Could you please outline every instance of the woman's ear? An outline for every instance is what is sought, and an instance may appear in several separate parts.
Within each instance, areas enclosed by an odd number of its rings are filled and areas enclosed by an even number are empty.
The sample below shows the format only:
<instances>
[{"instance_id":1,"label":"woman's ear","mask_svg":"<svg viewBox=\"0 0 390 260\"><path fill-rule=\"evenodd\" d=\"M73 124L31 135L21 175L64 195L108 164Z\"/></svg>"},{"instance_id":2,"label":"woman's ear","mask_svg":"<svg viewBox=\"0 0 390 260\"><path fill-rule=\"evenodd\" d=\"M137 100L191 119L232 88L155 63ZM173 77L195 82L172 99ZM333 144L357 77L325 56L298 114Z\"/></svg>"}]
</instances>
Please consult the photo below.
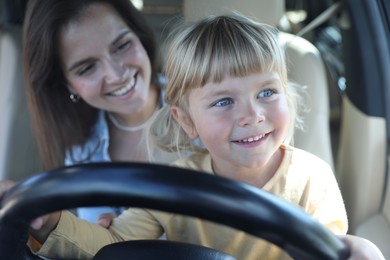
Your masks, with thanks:
<instances>
[{"instance_id":1,"label":"woman's ear","mask_svg":"<svg viewBox=\"0 0 390 260\"><path fill-rule=\"evenodd\" d=\"M198 134L189 115L189 114L179 107L175 106L171 106L171 111L172 115L174 118L183 129L186 133L190 139L194 139L198 137Z\"/></svg>"},{"instance_id":2,"label":"woman's ear","mask_svg":"<svg viewBox=\"0 0 390 260\"><path fill-rule=\"evenodd\" d=\"M70 84L66 84L66 88L67 87L69 92L72 94L78 95L76 94L78 94L75 90Z\"/></svg>"}]
</instances>

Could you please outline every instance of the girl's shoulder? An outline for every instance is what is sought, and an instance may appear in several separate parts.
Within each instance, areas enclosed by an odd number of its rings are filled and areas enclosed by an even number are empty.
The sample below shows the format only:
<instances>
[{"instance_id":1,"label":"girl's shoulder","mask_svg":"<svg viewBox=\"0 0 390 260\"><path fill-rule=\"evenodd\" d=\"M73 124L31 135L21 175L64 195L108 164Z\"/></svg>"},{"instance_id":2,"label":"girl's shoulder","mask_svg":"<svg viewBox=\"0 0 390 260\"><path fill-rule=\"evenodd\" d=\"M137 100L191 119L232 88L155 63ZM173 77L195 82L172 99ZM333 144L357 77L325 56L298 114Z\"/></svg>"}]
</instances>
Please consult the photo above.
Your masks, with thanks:
<instances>
[{"instance_id":1,"label":"girl's shoulder","mask_svg":"<svg viewBox=\"0 0 390 260\"><path fill-rule=\"evenodd\" d=\"M327 162L316 155L302 149L294 147L289 147L289 150L291 150L291 161L292 163L302 165L306 167L312 166L317 167L322 167L329 168L330 170L330 166Z\"/></svg>"},{"instance_id":2,"label":"girl's shoulder","mask_svg":"<svg viewBox=\"0 0 390 260\"><path fill-rule=\"evenodd\" d=\"M212 173L212 162L210 154L206 151L202 153L198 152L193 154L192 155L182 159L179 159L172 163L173 166L181 167L182 168L186 168L203 172Z\"/></svg>"},{"instance_id":3,"label":"girl's shoulder","mask_svg":"<svg viewBox=\"0 0 390 260\"><path fill-rule=\"evenodd\" d=\"M283 161L281 165L273 177L264 187L267 190L277 194L282 191L290 191L294 190L298 195L308 187L315 189L322 189L325 187L332 187L337 186L334 173L329 164L317 156L299 148L291 147L281 147L281 149L285 149L285 153Z\"/></svg>"},{"instance_id":4,"label":"girl's shoulder","mask_svg":"<svg viewBox=\"0 0 390 260\"><path fill-rule=\"evenodd\" d=\"M313 178L317 179L318 178L334 178L334 173L330 165L326 161L315 155L311 153L301 149L294 147L289 147L286 150L286 154L289 154L290 158L286 168L286 172L291 176L299 176L304 179L306 178L310 179Z\"/></svg>"},{"instance_id":5,"label":"girl's shoulder","mask_svg":"<svg viewBox=\"0 0 390 260\"><path fill-rule=\"evenodd\" d=\"M306 160L311 160L315 164L323 164L328 165L328 163L327 162L316 155L305 150L289 145L281 144L280 149L284 151L285 157L287 157L289 161L290 160L295 163L300 163L308 161Z\"/></svg>"}]
</instances>

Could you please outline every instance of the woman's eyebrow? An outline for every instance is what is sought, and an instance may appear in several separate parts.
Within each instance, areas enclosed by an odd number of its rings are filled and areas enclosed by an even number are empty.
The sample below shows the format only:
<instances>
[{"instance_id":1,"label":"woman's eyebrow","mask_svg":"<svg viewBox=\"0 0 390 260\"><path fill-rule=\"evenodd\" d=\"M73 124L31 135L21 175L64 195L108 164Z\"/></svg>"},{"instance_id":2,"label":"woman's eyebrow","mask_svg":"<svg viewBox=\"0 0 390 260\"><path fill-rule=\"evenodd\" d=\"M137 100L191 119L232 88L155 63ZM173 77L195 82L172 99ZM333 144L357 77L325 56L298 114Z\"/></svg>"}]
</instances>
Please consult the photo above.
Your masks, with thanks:
<instances>
[{"instance_id":1,"label":"woman's eyebrow","mask_svg":"<svg viewBox=\"0 0 390 260\"><path fill-rule=\"evenodd\" d=\"M112 45L114 45L118 42L125 36L128 34L134 33L130 30L125 30L116 37L111 44Z\"/></svg>"},{"instance_id":2,"label":"woman's eyebrow","mask_svg":"<svg viewBox=\"0 0 390 260\"><path fill-rule=\"evenodd\" d=\"M82 65L92 59L88 58L85 58L87 59L80 60L71 65L68 69L69 73L70 72L78 67Z\"/></svg>"}]
</instances>

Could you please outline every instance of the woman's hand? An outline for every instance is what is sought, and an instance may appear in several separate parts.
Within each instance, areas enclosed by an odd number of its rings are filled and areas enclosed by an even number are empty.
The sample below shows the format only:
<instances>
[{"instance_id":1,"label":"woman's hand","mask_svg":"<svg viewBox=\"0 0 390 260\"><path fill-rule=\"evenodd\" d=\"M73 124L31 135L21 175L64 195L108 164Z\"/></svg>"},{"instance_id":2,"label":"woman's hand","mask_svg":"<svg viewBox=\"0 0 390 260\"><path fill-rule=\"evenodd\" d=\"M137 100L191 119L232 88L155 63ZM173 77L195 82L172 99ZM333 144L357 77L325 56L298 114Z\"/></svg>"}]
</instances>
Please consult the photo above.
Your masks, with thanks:
<instances>
[{"instance_id":1,"label":"woman's hand","mask_svg":"<svg viewBox=\"0 0 390 260\"><path fill-rule=\"evenodd\" d=\"M344 242L348 247L351 253L350 258L347 259L349 260L383 260L385 259L383 255L377 246L368 240L361 237L350 235L342 235L344 236L339 236Z\"/></svg>"}]
</instances>

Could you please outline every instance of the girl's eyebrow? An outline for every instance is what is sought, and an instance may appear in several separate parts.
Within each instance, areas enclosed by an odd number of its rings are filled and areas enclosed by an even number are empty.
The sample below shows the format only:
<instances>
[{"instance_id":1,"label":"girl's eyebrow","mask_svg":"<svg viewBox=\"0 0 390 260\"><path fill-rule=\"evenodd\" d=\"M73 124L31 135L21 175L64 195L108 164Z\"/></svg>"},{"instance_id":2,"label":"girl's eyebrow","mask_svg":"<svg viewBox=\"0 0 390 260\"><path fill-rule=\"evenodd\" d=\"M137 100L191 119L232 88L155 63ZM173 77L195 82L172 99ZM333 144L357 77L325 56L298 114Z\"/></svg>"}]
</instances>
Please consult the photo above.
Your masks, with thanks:
<instances>
[{"instance_id":1,"label":"girl's eyebrow","mask_svg":"<svg viewBox=\"0 0 390 260\"><path fill-rule=\"evenodd\" d=\"M213 90L215 89L211 90L206 93L205 92L205 97L203 98L213 98L217 96L227 96L231 94L232 92L232 90L223 89Z\"/></svg>"},{"instance_id":2,"label":"girl's eyebrow","mask_svg":"<svg viewBox=\"0 0 390 260\"><path fill-rule=\"evenodd\" d=\"M90 59L91 58L87 58L85 59L84 59L77 61L71 65L68 69L69 73L70 72L83 64L89 61ZM132 31L128 30L126 30L121 33L114 39L110 45L111 46L116 44L117 43L124 37L128 34L132 33Z\"/></svg>"},{"instance_id":3,"label":"girl's eyebrow","mask_svg":"<svg viewBox=\"0 0 390 260\"><path fill-rule=\"evenodd\" d=\"M209 96L211 95L215 96L219 96L228 95L232 93L236 89L219 89L214 91L212 90L206 94ZM272 79L267 79L258 83L260 85L263 87L265 87L269 85L277 84L279 82L277 79L271 78Z\"/></svg>"},{"instance_id":4,"label":"girl's eyebrow","mask_svg":"<svg viewBox=\"0 0 390 260\"><path fill-rule=\"evenodd\" d=\"M274 84L280 82L276 79L269 79L265 81L261 84L264 86Z\"/></svg>"}]
</instances>

